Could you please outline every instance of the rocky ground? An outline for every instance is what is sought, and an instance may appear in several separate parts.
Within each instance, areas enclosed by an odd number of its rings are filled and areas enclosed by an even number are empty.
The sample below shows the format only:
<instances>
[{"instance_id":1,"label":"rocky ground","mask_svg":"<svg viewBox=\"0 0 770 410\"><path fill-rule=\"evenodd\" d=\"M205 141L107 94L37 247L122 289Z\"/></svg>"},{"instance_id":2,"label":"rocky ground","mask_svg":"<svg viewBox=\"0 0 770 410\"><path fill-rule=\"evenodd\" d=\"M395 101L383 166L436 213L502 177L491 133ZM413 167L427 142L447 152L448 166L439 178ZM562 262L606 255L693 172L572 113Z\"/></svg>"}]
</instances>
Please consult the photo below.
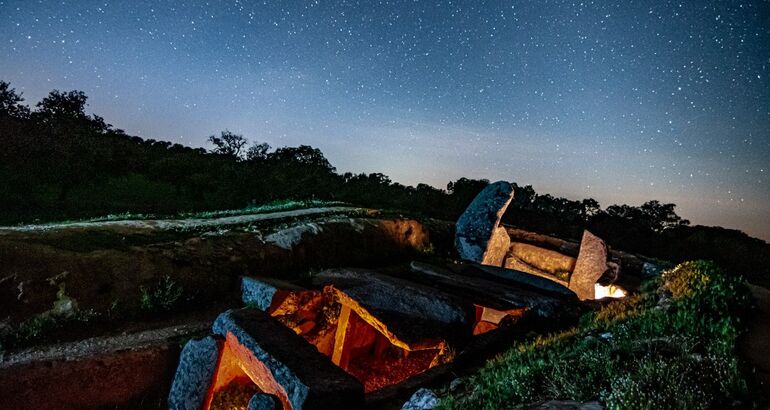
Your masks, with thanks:
<instances>
[{"instance_id":1,"label":"rocky ground","mask_svg":"<svg viewBox=\"0 0 770 410\"><path fill-rule=\"evenodd\" d=\"M334 207L306 209L265 214L177 220L106 221L0 228L0 390L20 399L10 408L46 408L47 396L39 393L54 394L60 406L74 408L79 399L95 404L151 407L162 408L177 361L180 347L189 338L198 335L224 309L240 306L240 276L253 275L303 280L309 272L335 266L370 266L406 262L417 256L437 251L448 232L448 224L409 219L360 208ZM439 239L431 242L429 230ZM36 398L23 394L34 391Z\"/></svg>"}]
</instances>

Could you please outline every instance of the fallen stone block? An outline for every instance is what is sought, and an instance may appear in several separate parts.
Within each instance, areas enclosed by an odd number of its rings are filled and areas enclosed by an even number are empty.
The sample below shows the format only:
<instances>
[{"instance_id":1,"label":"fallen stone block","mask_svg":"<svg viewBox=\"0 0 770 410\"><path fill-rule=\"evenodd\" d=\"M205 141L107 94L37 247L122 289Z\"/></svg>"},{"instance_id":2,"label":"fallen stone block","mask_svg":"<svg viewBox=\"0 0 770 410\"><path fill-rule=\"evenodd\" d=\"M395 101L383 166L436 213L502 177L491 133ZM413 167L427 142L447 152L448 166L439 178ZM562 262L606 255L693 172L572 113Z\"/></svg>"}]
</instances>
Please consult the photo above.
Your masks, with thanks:
<instances>
[{"instance_id":1,"label":"fallen stone block","mask_svg":"<svg viewBox=\"0 0 770 410\"><path fill-rule=\"evenodd\" d=\"M495 280L495 275L488 274L478 267L482 267L502 271L507 275L517 275L531 283L532 275L501 268L473 265L464 267L465 274L454 272L447 269L418 262L411 262L411 269L413 273L412 278L428 285L437 287L464 298L477 305L484 306L503 311L520 308L526 308L531 310L541 317L553 317L559 314L563 308L576 300L575 295L565 287L561 287L565 292L560 292L557 284L553 283L554 289L546 292L537 287L523 286L520 282ZM534 277L534 279L542 281L550 287L552 282L545 279Z\"/></svg>"}]
</instances>

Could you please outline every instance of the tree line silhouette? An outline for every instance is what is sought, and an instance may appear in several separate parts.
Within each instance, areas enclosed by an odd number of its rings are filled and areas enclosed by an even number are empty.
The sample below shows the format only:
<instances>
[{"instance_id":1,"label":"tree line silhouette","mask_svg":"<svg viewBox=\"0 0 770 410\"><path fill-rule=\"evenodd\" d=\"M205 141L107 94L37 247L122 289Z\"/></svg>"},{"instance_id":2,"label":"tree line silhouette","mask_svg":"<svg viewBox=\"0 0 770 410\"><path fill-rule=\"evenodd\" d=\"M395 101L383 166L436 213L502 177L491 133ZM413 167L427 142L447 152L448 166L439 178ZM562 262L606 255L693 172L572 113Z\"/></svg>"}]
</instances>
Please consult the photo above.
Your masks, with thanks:
<instances>
[{"instance_id":1,"label":"tree line silhouette","mask_svg":"<svg viewBox=\"0 0 770 410\"><path fill-rule=\"evenodd\" d=\"M342 201L363 206L397 210L410 214L455 221L473 198L490 181L462 178L448 183L445 190L425 184L405 186L380 173L360 174L338 173L319 149L307 145L273 148L265 143L251 143L243 136L227 131L209 137L210 150L131 136L107 123L98 115L86 113L87 97L82 91L52 91L32 108L24 104L24 98L6 82L0 81L0 195L0 223L11 224L90 217L125 212L166 215L182 212L238 208L285 199L312 199ZM526 229L578 240L584 228L589 228L619 248L676 261L696 257L707 257L729 265L748 268L747 261L756 261L758 250L767 255L767 244L737 231L711 227L689 227L689 222L676 214L674 204L650 201L640 206L614 205L602 209L597 201L591 198L578 201L536 193L531 185L516 186L515 197L502 221ZM770 264L763 259L764 273Z\"/></svg>"}]
</instances>

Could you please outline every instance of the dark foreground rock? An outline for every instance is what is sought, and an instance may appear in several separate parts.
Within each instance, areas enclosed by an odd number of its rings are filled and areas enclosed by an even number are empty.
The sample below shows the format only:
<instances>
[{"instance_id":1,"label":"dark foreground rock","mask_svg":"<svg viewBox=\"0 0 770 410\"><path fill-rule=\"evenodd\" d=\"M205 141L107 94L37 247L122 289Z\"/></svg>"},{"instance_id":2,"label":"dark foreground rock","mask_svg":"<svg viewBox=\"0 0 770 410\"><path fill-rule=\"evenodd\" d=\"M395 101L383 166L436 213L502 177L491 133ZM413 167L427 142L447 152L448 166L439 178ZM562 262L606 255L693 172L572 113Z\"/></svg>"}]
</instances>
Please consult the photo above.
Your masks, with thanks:
<instances>
[{"instance_id":1,"label":"dark foreground rock","mask_svg":"<svg viewBox=\"0 0 770 410\"><path fill-rule=\"evenodd\" d=\"M100 347L101 341L88 340L59 347L52 347L57 353L35 352L34 359L17 361L15 356L7 357L0 367L0 408L19 410L61 410L91 408L132 409L136 408L151 409L165 408L165 402L179 355L179 346L177 341L154 340L144 343L132 341L133 347L117 346Z\"/></svg>"},{"instance_id":2,"label":"dark foreground rock","mask_svg":"<svg viewBox=\"0 0 770 410\"><path fill-rule=\"evenodd\" d=\"M456 226L455 247L460 257L465 260L497 266L501 266L510 245L510 239L504 228L499 227L500 220L514 195L512 184L504 181L498 181L488 186L478 194L458 220Z\"/></svg>"}]
</instances>

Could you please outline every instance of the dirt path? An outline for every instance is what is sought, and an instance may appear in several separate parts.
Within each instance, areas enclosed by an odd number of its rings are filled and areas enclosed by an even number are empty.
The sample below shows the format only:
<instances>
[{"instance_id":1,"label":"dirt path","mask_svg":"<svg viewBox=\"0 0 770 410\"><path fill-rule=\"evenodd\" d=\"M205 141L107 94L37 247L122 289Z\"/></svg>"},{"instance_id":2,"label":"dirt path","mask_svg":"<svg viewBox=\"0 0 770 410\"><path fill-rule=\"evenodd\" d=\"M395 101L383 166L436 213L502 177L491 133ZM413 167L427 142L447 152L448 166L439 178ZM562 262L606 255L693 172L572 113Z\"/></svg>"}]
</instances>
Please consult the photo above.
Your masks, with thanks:
<instances>
[{"instance_id":1,"label":"dirt path","mask_svg":"<svg viewBox=\"0 0 770 410\"><path fill-rule=\"evenodd\" d=\"M757 310L753 315L749 324L749 331L742 341L741 348L743 355L751 364L756 370L755 378L759 384L759 391L768 397L767 390L770 385L770 290L765 288L749 284L752 295L757 303Z\"/></svg>"},{"instance_id":2,"label":"dirt path","mask_svg":"<svg viewBox=\"0 0 770 410\"><path fill-rule=\"evenodd\" d=\"M10 226L0 227L0 235L17 232L28 232L75 229L92 229L96 228L121 229L169 230L176 229L180 230L213 227L223 227L276 219L336 214L360 211L368 211L364 208L350 207L319 207L277 212L233 216L213 218L168 219L124 220L89 222L73 222L57 224L49 224L27 225L15 227Z\"/></svg>"}]
</instances>

